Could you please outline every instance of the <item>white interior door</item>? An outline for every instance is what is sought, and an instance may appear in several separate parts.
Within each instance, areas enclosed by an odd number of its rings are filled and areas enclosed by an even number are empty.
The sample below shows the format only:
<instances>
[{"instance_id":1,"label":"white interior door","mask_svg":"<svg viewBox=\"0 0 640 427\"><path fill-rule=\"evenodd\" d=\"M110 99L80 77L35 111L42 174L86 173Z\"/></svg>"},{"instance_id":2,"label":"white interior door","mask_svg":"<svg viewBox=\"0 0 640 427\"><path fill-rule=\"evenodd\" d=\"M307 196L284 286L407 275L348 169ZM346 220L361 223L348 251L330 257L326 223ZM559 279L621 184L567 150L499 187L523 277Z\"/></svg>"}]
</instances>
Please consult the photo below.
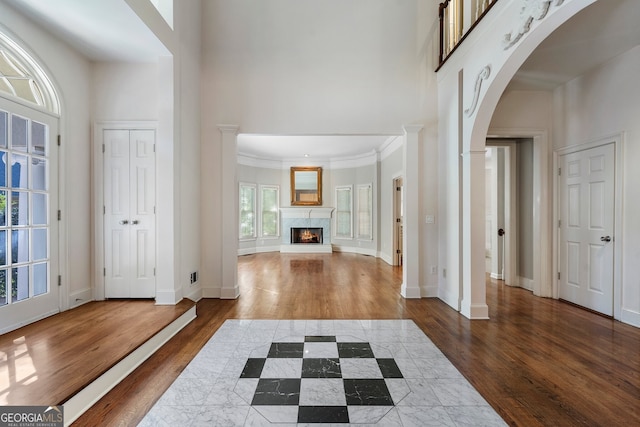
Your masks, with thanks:
<instances>
[{"instance_id":1,"label":"white interior door","mask_svg":"<svg viewBox=\"0 0 640 427\"><path fill-rule=\"evenodd\" d=\"M560 240L559 257L559 292L560 298L607 315L613 315L613 279L614 247L613 243L615 190L614 186L615 168L615 147L613 143L560 156L559 197Z\"/></svg>"},{"instance_id":2,"label":"white interior door","mask_svg":"<svg viewBox=\"0 0 640 427\"><path fill-rule=\"evenodd\" d=\"M105 298L155 298L155 262L156 258L155 227L155 130L105 130L103 135L104 147L104 215L105 269Z\"/></svg>"}]
</instances>

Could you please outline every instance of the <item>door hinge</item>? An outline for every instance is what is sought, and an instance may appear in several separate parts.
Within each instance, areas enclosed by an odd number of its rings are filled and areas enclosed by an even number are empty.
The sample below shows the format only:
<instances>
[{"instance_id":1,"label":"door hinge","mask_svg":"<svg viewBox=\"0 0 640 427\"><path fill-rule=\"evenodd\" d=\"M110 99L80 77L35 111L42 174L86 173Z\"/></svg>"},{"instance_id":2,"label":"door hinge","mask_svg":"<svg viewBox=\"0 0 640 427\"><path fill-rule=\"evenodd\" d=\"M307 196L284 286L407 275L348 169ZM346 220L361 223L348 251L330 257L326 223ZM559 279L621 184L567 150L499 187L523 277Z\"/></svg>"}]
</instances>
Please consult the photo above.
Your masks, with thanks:
<instances>
[{"instance_id":1,"label":"door hinge","mask_svg":"<svg viewBox=\"0 0 640 427\"><path fill-rule=\"evenodd\" d=\"M103 268L103 276L107 277L106 276L106 268Z\"/></svg>"},{"instance_id":2,"label":"door hinge","mask_svg":"<svg viewBox=\"0 0 640 427\"><path fill-rule=\"evenodd\" d=\"M561 220L558 220L558 228L562 227L561 226Z\"/></svg>"},{"instance_id":3,"label":"door hinge","mask_svg":"<svg viewBox=\"0 0 640 427\"><path fill-rule=\"evenodd\" d=\"M396 191L401 191L402 187L398 187L400 186L396 187Z\"/></svg>"},{"instance_id":4,"label":"door hinge","mask_svg":"<svg viewBox=\"0 0 640 427\"><path fill-rule=\"evenodd\" d=\"M558 176L561 176L561 168L558 168Z\"/></svg>"},{"instance_id":5,"label":"door hinge","mask_svg":"<svg viewBox=\"0 0 640 427\"><path fill-rule=\"evenodd\" d=\"M557 275L558 280L560 280L561 276L561 274L559 271Z\"/></svg>"},{"instance_id":6,"label":"door hinge","mask_svg":"<svg viewBox=\"0 0 640 427\"><path fill-rule=\"evenodd\" d=\"M102 144L102 151L104 154L106 149L105 144Z\"/></svg>"},{"instance_id":7,"label":"door hinge","mask_svg":"<svg viewBox=\"0 0 640 427\"><path fill-rule=\"evenodd\" d=\"M61 219L61 210L58 210L57 213L57 220L60 221Z\"/></svg>"},{"instance_id":8,"label":"door hinge","mask_svg":"<svg viewBox=\"0 0 640 427\"><path fill-rule=\"evenodd\" d=\"M61 146L61 136L59 133L57 136L57 145L60 146Z\"/></svg>"},{"instance_id":9,"label":"door hinge","mask_svg":"<svg viewBox=\"0 0 640 427\"><path fill-rule=\"evenodd\" d=\"M156 150L156 144L153 144L153 151L155 154Z\"/></svg>"},{"instance_id":10,"label":"door hinge","mask_svg":"<svg viewBox=\"0 0 640 427\"><path fill-rule=\"evenodd\" d=\"M396 218L396 222L399 223L401 222L401 219L400 218Z\"/></svg>"},{"instance_id":11,"label":"door hinge","mask_svg":"<svg viewBox=\"0 0 640 427\"><path fill-rule=\"evenodd\" d=\"M400 248L399 250L398 248L396 251L397 254L400 254L401 252Z\"/></svg>"},{"instance_id":12,"label":"door hinge","mask_svg":"<svg viewBox=\"0 0 640 427\"><path fill-rule=\"evenodd\" d=\"M58 279L58 286L60 287L62 284L61 274L60 276L59 274Z\"/></svg>"},{"instance_id":13,"label":"door hinge","mask_svg":"<svg viewBox=\"0 0 640 427\"><path fill-rule=\"evenodd\" d=\"M153 271L154 278L156 275L156 269L154 266Z\"/></svg>"},{"instance_id":14,"label":"door hinge","mask_svg":"<svg viewBox=\"0 0 640 427\"><path fill-rule=\"evenodd\" d=\"M106 206L103 205L103 215L106 214Z\"/></svg>"}]
</instances>

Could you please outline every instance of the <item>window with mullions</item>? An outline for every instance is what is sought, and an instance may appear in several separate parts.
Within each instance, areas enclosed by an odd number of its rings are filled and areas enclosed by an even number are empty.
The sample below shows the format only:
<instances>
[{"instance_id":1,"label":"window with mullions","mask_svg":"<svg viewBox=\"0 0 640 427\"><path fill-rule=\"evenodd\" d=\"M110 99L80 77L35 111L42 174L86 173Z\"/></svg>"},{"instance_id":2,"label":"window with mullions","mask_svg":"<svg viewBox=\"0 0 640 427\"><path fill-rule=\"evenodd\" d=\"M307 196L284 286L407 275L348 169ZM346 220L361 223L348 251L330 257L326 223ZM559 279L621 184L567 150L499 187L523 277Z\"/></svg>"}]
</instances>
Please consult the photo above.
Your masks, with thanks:
<instances>
[{"instance_id":1,"label":"window with mullions","mask_svg":"<svg viewBox=\"0 0 640 427\"><path fill-rule=\"evenodd\" d=\"M357 196L358 202L357 210L358 214L358 239L371 240L373 236L372 205L372 184L367 184L365 185L359 185L357 190L358 192Z\"/></svg>"},{"instance_id":2,"label":"window with mullions","mask_svg":"<svg viewBox=\"0 0 640 427\"><path fill-rule=\"evenodd\" d=\"M256 237L256 184L249 184L241 183L239 193L239 212L240 216L239 221L239 239L251 239Z\"/></svg>"},{"instance_id":3,"label":"window with mullions","mask_svg":"<svg viewBox=\"0 0 640 427\"><path fill-rule=\"evenodd\" d=\"M352 186L340 186L335 188L336 210L336 237L343 238L353 238L352 221Z\"/></svg>"},{"instance_id":4,"label":"window with mullions","mask_svg":"<svg viewBox=\"0 0 640 427\"><path fill-rule=\"evenodd\" d=\"M279 236L279 187L276 186L260 185L261 193L261 237L275 237Z\"/></svg>"},{"instance_id":5,"label":"window with mullions","mask_svg":"<svg viewBox=\"0 0 640 427\"><path fill-rule=\"evenodd\" d=\"M49 292L49 208L49 130L47 125L7 111L0 110L0 306L7 305L29 299Z\"/></svg>"}]
</instances>

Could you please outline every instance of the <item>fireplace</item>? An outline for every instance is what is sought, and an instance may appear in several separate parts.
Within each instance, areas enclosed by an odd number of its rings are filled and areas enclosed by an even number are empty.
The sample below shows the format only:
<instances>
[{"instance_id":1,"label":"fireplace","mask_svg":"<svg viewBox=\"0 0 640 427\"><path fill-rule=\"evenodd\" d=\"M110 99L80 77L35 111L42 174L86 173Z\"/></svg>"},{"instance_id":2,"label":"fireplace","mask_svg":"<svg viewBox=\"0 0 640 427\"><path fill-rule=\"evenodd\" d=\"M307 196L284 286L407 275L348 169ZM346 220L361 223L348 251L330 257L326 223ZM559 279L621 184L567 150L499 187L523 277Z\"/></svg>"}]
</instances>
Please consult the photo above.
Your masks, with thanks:
<instances>
[{"instance_id":1,"label":"fireplace","mask_svg":"<svg viewBox=\"0 0 640 427\"><path fill-rule=\"evenodd\" d=\"M334 208L328 207L297 207L291 207L281 208L281 239L280 252L285 253L332 253L331 234L331 219Z\"/></svg>"},{"instance_id":2,"label":"fireplace","mask_svg":"<svg viewBox=\"0 0 640 427\"><path fill-rule=\"evenodd\" d=\"M291 227L291 244L323 244L323 228L319 227Z\"/></svg>"}]
</instances>

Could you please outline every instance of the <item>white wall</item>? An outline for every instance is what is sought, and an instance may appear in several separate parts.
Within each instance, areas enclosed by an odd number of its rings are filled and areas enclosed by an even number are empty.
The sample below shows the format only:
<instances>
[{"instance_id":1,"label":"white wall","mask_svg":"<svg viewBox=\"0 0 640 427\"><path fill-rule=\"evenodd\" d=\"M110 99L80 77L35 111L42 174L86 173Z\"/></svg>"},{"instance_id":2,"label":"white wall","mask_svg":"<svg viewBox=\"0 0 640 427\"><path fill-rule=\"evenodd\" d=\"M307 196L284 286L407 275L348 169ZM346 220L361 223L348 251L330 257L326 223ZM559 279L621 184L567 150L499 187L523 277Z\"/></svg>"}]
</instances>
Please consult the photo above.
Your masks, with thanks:
<instances>
[{"instance_id":1,"label":"white wall","mask_svg":"<svg viewBox=\"0 0 640 427\"><path fill-rule=\"evenodd\" d=\"M640 257L640 201L637 184L640 180L640 170L637 166L640 160L640 87L634 83L640 73L640 47L636 47L599 68L595 69L557 89L554 93L555 108L554 147L559 148L601 139L608 136L624 133L624 145L623 164L616 167L623 167L623 200L616 201L622 205L622 223L616 239L622 239L622 254L615 254L621 257L622 265L622 295L615 295L622 300L622 320L640 327L640 265L637 261Z\"/></svg>"},{"instance_id":2,"label":"white wall","mask_svg":"<svg viewBox=\"0 0 640 427\"><path fill-rule=\"evenodd\" d=\"M62 145L61 153L64 157L64 166L61 171L61 185L65 195L61 200L64 221L62 225L64 234L60 238L67 241L67 253L60 256L63 262L61 273L63 277L63 309L75 306L91 299L91 265L90 166L91 135L90 125L92 82L91 65L86 59L18 13L5 3L0 2L0 24L10 32L23 47L37 59L52 79L62 103L62 118L60 126Z\"/></svg>"},{"instance_id":3,"label":"white wall","mask_svg":"<svg viewBox=\"0 0 640 427\"><path fill-rule=\"evenodd\" d=\"M138 64L97 62L93 64L93 117L95 121L158 121L158 85L159 67L157 63L142 63Z\"/></svg>"},{"instance_id":4,"label":"white wall","mask_svg":"<svg viewBox=\"0 0 640 427\"><path fill-rule=\"evenodd\" d=\"M197 301L202 295L201 281L191 284L189 279L192 272L200 273L201 259L201 238L200 221L201 187L208 188L207 183L201 181L200 167L201 121L201 91L200 84L201 62L201 0L191 0L187 2L175 0L176 6L173 10L174 31L176 32L180 48L177 58L176 101L174 105L178 123L175 144L180 153L179 160L179 180L176 184L179 200L175 207L179 218L177 225L180 231L177 238L176 248L178 263L177 279L182 287L182 294Z\"/></svg>"}]
</instances>

